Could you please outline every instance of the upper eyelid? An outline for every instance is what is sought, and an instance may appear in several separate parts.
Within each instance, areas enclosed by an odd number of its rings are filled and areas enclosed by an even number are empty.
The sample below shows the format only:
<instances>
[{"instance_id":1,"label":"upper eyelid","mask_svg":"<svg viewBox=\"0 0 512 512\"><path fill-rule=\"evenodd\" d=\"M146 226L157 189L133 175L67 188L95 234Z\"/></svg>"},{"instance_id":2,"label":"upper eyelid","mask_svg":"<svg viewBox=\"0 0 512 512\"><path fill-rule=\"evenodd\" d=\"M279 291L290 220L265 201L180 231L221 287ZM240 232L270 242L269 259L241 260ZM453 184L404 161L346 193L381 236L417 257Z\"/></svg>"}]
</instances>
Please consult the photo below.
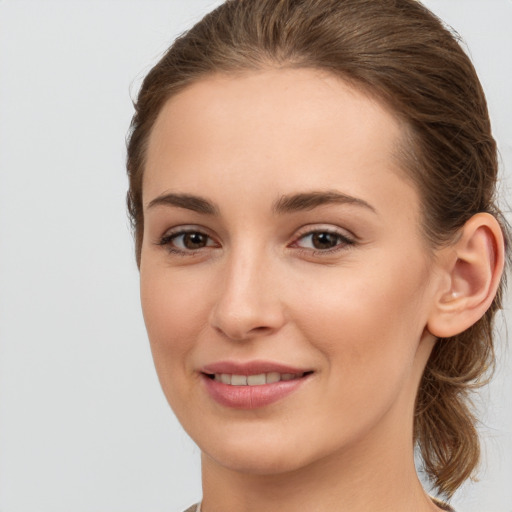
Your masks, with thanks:
<instances>
[{"instance_id":1,"label":"upper eyelid","mask_svg":"<svg viewBox=\"0 0 512 512\"><path fill-rule=\"evenodd\" d=\"M217 243L218 243L216 237L211 234L208 229L199 226L191 225L182 225L166 229L163 233L157 237L154 243L157 245L167 245L172 240L177 237L191 233L199 233L206 236L210 239Z\"/></svg>"},{"instance_id":2,"label":"upper eyelid","mask_svg":"<svg viewBox=\"0 0 512 512\"><path fill-rule=\"evenodd\" d=\"M177 235L196 232L199 233L204 234L208 236L213 238L210 230L202 226L191 224L189 225L181 225L166 229L163 233L160 238L168 236Z\"/></svg>"},{"instance_id":3,"label":"upper eyelid","mask_svg":"<svg viewBox=\"0 0 512 512\"><path fill-rule=\"evenodd\" d=\"M353 238L346 236L336 232L322 231L313 231L305 234L296 238L288 247L298 246L296 247L303 250L313 250L316 252L324 252L326 253L337 249L341 246L353 246L356 242ZM328 233L339 237L339 243L334 246L330 248L322 249L311 249L300 247L299 242L304 239L315 234L316 233Z\"/></svg>"},{"instance_id":4,"label":"upper eyelid","mask_svg":"<svg viewBox=\"0 0 512 512\"><path fill-rule=\"evenodd\" d=\"M220 245L215 238L201 230L197 229L177 228L174 230L168 230L153 243L165 250L170 254L180 255L184 257L188 256L191 257L195 255L205 254L205 251L219 248ZM178 238L191 233L199 233L206 236L214 244L192 249L183 248L176 244L175 240Z\"/></svg>"},{"instance_id":5,"label":"upper eyelid","mask_svg":"<svg viewBox=\"0 0 512 512\"><path fill-rule=\"evenodd\" d=\"M351 231L347 229L336 226L330 225L308 225L299 229L294 237L295 240L311 234L318 233L326 232L338 235L344 238L351 239L349 240L357 241L358 237Z\"/></svg>"}]
</instances>

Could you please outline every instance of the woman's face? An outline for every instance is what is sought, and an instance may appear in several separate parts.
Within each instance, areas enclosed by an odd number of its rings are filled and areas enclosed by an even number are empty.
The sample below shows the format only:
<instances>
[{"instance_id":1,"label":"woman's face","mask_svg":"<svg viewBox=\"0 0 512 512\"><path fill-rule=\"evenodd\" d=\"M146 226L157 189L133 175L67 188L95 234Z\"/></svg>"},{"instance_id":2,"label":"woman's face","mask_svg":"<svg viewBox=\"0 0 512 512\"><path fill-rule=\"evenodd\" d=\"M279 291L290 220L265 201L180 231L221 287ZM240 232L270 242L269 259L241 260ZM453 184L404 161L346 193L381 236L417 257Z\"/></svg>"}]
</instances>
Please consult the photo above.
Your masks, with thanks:
<instances>
[{"instance_id":1,"label":"woman's face","mask_svg":"<svg viewBox=\"0 0 512 512\"><path fill-rule=\"evenodd\" d=\"M395 154L400 138L400 125L384 107L333 76L313 70L264 70L240 76L212 76L189 87L165 104L150 136L143 188L145 222L140 273L142 306L156 367L165 395L182 424L213 464L253 473L273 473L297 469L332 454L346 453L390 443L411 445L414 397L434 339L425 329L435 293L436 273L421 235L418 194L402 176Z\"/></svg>"}]
</instances>

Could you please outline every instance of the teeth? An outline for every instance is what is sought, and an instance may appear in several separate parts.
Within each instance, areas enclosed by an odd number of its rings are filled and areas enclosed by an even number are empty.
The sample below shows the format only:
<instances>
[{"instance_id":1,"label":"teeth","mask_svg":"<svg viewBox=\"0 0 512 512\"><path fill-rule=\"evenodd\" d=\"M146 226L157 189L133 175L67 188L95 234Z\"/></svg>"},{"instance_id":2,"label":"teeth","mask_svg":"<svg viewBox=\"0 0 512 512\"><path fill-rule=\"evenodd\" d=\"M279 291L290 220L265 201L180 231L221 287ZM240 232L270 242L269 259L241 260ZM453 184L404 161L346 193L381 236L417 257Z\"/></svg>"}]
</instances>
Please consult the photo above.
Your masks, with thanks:
<instances>
[{"instance_id":1,"label":"teeth","mask_svg":"<svg viewBox=\"0 0 512 512\"><path fill-rule=\"evenodd\" d=\"M257 375L251 375L247 377L247 383L249 386L260 385L266 384L266 375L264 374L259 374Z\"/></svg>"},{"instance_id":2,"label":"teeth","mask_svg":"<svg viewBox=\"0 0 512 512\"><path fill-rule=\"evenodd\" d=\"M231 384L231 376L228 374L221 374L220 379L221 377L221 382L223 382L225 384Z\"/></svg>"},{"instance_id":3,"label":"teeth","mask_svg":"<svg viewBox=\"0 0 512 512\"><path fill-rule=\"evenodd\" d=\"M231 378L231 385L236 386L243 386L247 385L247 376L243 375L232 375Z\"/></svg>"},{"instance_id":4,"label":"teeth","mask_svg":"<svg viewBox=\"0 0 512 512\"><path fill-rule=\"evenodd\" d=\"M266 382L268 383L272 383L279 382L281 379L281 377L279 373L277 372L266 373Z\"/></svg>"},{"instance_id":5,"label":"teeth","mask_svg":"<svg viewBox=\"0 0 512 512\"><path fill-rule=\"evenodd\" d=\"M234 386L255 386L274 383L281 381L287 381L300 378L304 376L304 374L295 374L287 373L281 374L277 372L271 372L253 375L219 374L215 374L214 379L215 381Z\"/></svg>"}]
</instances>

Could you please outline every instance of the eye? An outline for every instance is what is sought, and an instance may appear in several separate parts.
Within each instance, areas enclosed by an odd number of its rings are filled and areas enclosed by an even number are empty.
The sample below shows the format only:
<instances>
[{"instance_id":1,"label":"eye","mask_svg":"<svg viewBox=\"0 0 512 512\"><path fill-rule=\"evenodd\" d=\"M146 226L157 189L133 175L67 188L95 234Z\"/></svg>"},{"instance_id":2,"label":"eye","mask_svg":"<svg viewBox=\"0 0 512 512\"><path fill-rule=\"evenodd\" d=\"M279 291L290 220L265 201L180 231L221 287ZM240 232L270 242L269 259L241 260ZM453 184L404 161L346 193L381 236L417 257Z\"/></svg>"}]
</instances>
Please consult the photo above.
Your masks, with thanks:
<instances>
[{"instance_id":1,"label":"eye","mask_svg":"<svg viewBox=\"0 0 512 512\"><path fill-rule=\"evenodd\" d=\"M326 230L318 230L312 231L303 235L299 238L292 245L303 249L307 249L313 251L318 251L325 252L343 248L343 247L354 244L353 240L337 232Z\"/></svg>"},{"instance_id":2,"label":"eye","mask_svg":"<svg viewBox=\"0 0 512 512\"><path fill-rule=\"evenodd\" d=\"M218 247L218 244L208 235L200 231L194 230L182 230L164 235L157 245L167 246L171 252L183 253L197 251L209 247Z\"/></svg>"}]
</instances>

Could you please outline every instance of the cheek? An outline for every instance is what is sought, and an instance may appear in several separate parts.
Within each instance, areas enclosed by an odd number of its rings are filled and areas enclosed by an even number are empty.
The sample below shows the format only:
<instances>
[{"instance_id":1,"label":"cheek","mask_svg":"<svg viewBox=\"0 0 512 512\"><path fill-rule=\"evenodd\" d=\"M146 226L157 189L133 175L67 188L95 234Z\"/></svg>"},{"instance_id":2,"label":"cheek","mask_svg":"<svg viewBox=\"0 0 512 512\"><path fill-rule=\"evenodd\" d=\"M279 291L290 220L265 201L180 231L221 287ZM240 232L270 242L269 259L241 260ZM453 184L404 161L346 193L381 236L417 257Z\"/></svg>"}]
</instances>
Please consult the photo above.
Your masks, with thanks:
<instances>
[{"instance_id":1,"label":"cheek","mask_svg":"<svg viewBox=\"0 0 512 512\"><path fill-rule=\"evenodd\" d=\"M305 293L300 294L295 321L306 336L323 354L330 368L340 380L350 380L356 389L376 380L387 379L398 380L411 368L418 344L424 328L424 284L427 277L421 262L412 263L390 257L391 262L386 260L364 268L348 268L333 275L326 275L324 279L304 283Z\"/></svg>"},{"instance_id":2,"label":"cheek","mask_svg":"<svg viewBox=\"0 0 512 512\"><path fill-rule=\"evenodd\" d=\"M307 300L308 321L301 324L302 333L321 354L325 363L322 368L324 388L314 416L323 417L326 424L333 425L332 438L342 437L348 442L354 441L374 426L391 410L398 411L414 402L416 386L415 362L418 344L422 332L418 288L411 282L397 288L395 278L385 274L376 282L374 278L362 279L360 273L358 278L345 276L337 291L333 291L332 280L321 295L310 293ZM317 291L323 288L317 284Z\"/></svg>"},{"instance_id":3,"label":"cheek","mask_svg":"<svg viewBox=\"0 0 512 512\"><path fill-rule=\"evenodd\" d=\"M184 364L186 360L185 356L193 347L194 342L204 328L207 318L206 291L203 282L200 278L190 279L185 272L171 272L167 269L158 269L155 265L148 268L141 266L141 301L144 318L157 370L160 375L160 370L170 366L175 367Z\"/></svg>"},{"instance_id":4,"label":"cheek","mask_svg":"<svg viewBox=\"0 0 512 512\"><path fill-rule=\"evenodd\" d=\"M208 316L207 309L207 287L199 275L193 279L185 272L175 271L158 262L145 266L141 264L141 300L143 313L156 371L163 391L171 407L182 423L190 411L189 403L194 403L196 378L191 363L191 355L205 327Z\"/></svg>"}]
</instances>

